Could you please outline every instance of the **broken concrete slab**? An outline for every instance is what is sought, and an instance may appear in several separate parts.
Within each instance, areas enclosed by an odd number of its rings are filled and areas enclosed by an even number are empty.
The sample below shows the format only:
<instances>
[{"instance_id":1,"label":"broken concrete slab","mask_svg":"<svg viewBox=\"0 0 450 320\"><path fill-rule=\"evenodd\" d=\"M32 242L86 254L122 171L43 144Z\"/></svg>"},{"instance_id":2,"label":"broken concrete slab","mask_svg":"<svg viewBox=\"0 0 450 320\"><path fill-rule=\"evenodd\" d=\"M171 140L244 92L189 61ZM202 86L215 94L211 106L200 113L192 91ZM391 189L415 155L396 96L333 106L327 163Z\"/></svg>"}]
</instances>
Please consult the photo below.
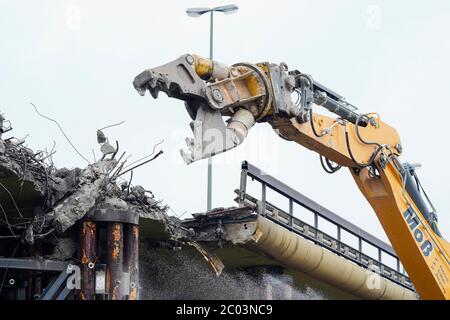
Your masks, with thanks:
<instances>
[{"instance_id":1,"label":"broken concrete slab","mask_svg":"<svg viewBox=\"0 0 450 320\"><path fill-rule=\"evenodd\" d=\"M78 184L73 192L65 199L58 204L53 210L54 218L53 225L58 232L62 233L72 226L79 220L89 211L95 206L102 193L106 191L106 186L109 182L109 174L113 168L117 165L117 161L113 160L104 160L90 165L80 173Z\"/></svg>"},{"instance_id":2,"label":"broken concrete slab","mask_svg":"<svg viewBox=\"0 0 450 320\"><path fill-rule=\"evenodd\" d=\"M168 207L155 199L152 193L141 186L133 186L130 182L116 183L127 160L120 162L121 158L115 159L118 148L118 144L114 151L107 154L109 159L105 159L106 154L102 159L83 168L56 168L51 158L52 152L41 151L35 152L29 148L25 147L25 139L4 138L4 133L8 131L4 126L5 118L1 115L0 120L0 199L1 211L5 216L0 223L0 235L22 238L32 246L36 237L45 238L47 231L50 235L54 229L57 233L57 237L63 239L67 236L66 232L85 216L91 210L97 208L110 208L136 212L142 219L155 222L160 225L161 232L166 233L171 237L176 224L167 214ZM102 131L99 143L103 146L107 142L107 138ZM16 224L20 225L20 229L13 231ZM20 234L19 230L26 230Z\"/></svg>"}]
</instances>

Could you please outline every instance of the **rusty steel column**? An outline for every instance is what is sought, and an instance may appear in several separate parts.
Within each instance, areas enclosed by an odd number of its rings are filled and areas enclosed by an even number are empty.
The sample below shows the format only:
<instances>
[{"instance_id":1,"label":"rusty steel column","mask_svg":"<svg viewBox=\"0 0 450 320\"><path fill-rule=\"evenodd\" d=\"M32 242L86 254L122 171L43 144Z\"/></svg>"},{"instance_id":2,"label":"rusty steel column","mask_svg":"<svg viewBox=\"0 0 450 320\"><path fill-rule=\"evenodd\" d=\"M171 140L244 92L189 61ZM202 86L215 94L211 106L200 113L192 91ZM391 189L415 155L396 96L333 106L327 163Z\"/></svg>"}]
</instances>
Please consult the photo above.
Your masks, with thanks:
<instances>
[{"instance_id":1,"label":"rusty steel column","mask_svg":"<svg viewBox=\"0 0 450 320\"><path fill-rule=\"evenodd\" d=\"M123 294L122 286L123 274L123 227L122 223L110 222L107 226L107 259L106 282L106 291L109 296L109 300L122 300Z\"/></svg>"},{"instance_id":2,"label":"rusty steel column","mask_svg":"<svg viewBox=\"0 0 450 320\"><path fill-rule=\"evenodd\" d=\"M127 272L129 275L129 289L125 288L126 292L128 296L128 300L137 300L138 296L138 289L139 267L138 258L139 260L139 226L132 224L126 224L124 234L126 246L125 247L124 272Z\"/></svg>"},{"instance_id":3,"label":"rusty steel column","mask_svg":"<svg viewBox=\"0 0 450 320\"><path fill-rule=\"evenodd\" d=\"M80 240L81 247L80 250L80 259L81 263L80 268L81 284L81 288L79 296L80 300L94 300L95 298L96 287L95 286L95 266L97 258L96 251L96 226L95 222L91 221L83 221L81 225Z\"/></svg>"}]
</instances>

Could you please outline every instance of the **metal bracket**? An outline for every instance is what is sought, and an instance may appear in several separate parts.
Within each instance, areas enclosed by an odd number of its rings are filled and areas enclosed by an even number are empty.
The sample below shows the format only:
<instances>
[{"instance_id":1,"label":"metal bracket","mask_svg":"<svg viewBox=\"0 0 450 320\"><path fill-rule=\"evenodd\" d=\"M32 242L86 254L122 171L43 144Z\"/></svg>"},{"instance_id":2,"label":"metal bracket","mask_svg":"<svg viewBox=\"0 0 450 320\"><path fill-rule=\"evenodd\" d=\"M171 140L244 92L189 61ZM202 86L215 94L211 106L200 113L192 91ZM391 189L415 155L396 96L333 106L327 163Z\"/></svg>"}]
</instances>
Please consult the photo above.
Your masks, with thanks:
<instances>
[{"instance_id":1,"label":"metal bracket","mask_svg":"<svg viewBox=\"0 0 450 320\"><path fill-rule=\"evenodd\" d=\"M39 300L64 300L69 294L72 290L68 288L67 283L67 278L71 275L66 268L65 270L61 272L59 276L50 283L44 291Z\"/></svg>"}]
</instances>

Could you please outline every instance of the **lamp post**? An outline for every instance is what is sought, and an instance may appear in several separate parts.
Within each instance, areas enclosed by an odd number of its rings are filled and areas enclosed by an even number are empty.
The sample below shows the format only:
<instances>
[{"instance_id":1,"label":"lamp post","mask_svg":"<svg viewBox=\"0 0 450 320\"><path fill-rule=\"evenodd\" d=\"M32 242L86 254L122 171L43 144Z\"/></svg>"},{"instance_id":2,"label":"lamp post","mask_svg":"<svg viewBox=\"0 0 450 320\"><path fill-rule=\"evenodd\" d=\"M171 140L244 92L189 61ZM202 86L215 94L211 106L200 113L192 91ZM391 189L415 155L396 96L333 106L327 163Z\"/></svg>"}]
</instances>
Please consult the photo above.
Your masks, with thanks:
<instances>
[{"instance_id":1,"label":"lamp post","mask_svg":"<svg viewBox=\"0 0 450 320\"><path fill-rule=\"evenodd\" d=\"M232 4L228 5L220 6L212 8L190 8L186 10L186 14L191 17L199 17L206 13L210 13L210 52L209 57L212 61L213 57L213 26L214 12L221 12L225 14L230 14L235 13L238 9L237 5ZM207 210L211 210L212 206L212 159L210 156L208 159L207 184Z\"/></svg>"}]
</instances>

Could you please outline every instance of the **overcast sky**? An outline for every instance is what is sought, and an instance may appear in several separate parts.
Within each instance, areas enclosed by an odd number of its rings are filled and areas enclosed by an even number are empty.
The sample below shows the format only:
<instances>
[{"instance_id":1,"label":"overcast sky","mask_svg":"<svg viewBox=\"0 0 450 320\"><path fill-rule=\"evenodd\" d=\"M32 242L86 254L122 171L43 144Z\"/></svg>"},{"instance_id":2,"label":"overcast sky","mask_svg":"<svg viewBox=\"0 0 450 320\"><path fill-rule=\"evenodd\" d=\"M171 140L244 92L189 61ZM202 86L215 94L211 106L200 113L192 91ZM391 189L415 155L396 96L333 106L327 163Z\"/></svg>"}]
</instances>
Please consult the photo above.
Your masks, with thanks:
<instances>
[{"instance_id":1,"label":"overcast sky","mask_svg":"<svg viewBox=\"0 0 450 320\"><path fill-rule=\"evenodd\" d=\"M99 156L99 147L96 142L96 129L124 120L125 124L105 131L111 141L119 140L121 150L133 155L130 161L150 153L154 144L164 139L161 147L166 153L155 161L135 171L134 182L143 185L166 203L178 214L202 211L206 208L206 160L186 166L177 152L186 136L190 136L189 119L182 102L170 99L162 94L157 101L148 96L140 97L133 88L132 79L141 71L170 61L187 52L207 56L209 51L209 17L191 18L184 15L187 7L224 5L224 1L158 1L144 0L122 1L46 1L0 0L0 109L14 126L13 134L20 138L29 133L28 146L34 149L50 148L54 139L58 145L54 159L58 167L86 166L86 162L72 150L55 125L37 116L30 104L35 103L42 113L58 120L81 153L93 161L92 148ZM401 136L404 148L403 161L418 162L422 164L419 174L440 215L440 227L445 237L449 235L450 223L449 179L447 134L449 129L448 76L450 72L450 2L436 0L427 2L374 0L320 1L244 1L234 0L240 9L232 15L217 14L215 20L215 58L225 63L270 61L276 63L283 61L290 67L310 74L318 81L344 96L364 112L379 111L383 120L396 128ZM234 189L238 187L241 160L248 160L323 205L382 239L386 237L373 211L357 188L348 170L342 170L331 176L323 172L316 154L294 143L277 138L268 124L258 124L240 148L214 158L214 206L233 206Z\"/></svg>"}]
</instances>

